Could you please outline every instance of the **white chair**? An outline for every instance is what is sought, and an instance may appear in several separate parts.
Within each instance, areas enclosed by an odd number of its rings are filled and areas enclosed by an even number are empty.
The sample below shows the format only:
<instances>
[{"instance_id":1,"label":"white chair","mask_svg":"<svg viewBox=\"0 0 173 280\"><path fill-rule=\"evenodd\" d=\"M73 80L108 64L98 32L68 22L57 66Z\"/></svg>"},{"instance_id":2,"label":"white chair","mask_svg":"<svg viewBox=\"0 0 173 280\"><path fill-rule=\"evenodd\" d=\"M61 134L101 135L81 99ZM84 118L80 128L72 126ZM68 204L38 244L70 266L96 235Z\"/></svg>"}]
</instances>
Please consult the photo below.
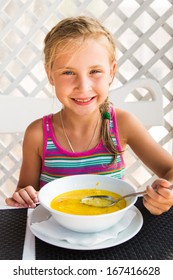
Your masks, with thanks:
<instances>
[{"instance_id":1,"label":"white chair","mask_svg":"<svg viewBox=\"0 0 173 280\"><path fill-rule=\"evenodd\" d=\"M52 112L56 111L60 105L56 99L54 98L46 98L26 97L0 96L0 116L2 123L1 121L0 128L0 133L9 133L24 132L27 126L33 121L43 116Z\"/></svg>"},{"instance_id":2,"label":"white chair","mask_svg":"<svg viewBox=\"0 0 173 280\"><path fill-rule=\"evenodd\" d=\"M156 81L149 79L137 79L126 83L125 85L115 90L110 91L110 100L114 103L115 107L121 108L131 112L137 116L145 126L163 125L163 116L162 95L162 91L159 85ZM58 110L61 106L59 102L54 98L46 98L24 97L0 96L0 133L10 133L23 132L26 128L32 121L45 115ZM147 89L150 93L152 100L148 101L124 102L129 93L136 89L140 89L141 88ZM4 200L5 195L0 185L0 195Z\"/></svg>"},{"instance_id":3,"label":"white chair","mask_svg":"<svg viewBox=\"0 0 173 280\"><path fill-rule=\"evenodd\" d=\"M132 113L137 116L140 121L147 127L150 126L163 125L163 107L162 94L162 90L160 86L155 80L149 79L137 79L127 82L126 84L119 88L110 92L109 99L114 103L115 107L117 107L123 109ZM126 102L125 100L132 91L137 89L140 91L140 89L145 89L149 92L151 97L151 101L145 101L141 100L141 101L130 102Z\"/></svg>"}]
</instances>

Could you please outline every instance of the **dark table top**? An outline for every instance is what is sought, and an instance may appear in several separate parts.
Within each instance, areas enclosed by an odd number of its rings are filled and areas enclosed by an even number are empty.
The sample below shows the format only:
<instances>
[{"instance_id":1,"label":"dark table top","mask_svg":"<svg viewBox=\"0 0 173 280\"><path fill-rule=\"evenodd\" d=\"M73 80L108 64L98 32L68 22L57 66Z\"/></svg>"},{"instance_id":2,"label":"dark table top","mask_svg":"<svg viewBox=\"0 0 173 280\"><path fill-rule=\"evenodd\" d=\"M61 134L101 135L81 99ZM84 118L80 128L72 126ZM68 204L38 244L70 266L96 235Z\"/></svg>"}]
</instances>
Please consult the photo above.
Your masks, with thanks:
<instances>
[{"instance_id":1,"label":"dark table top","mask_svg":"<svg viewBox=\"0 0 173 280\"><path fill-rule=\"evenodd\" d=\"M76 250L60 248L49 244L35 237L35 245L36 259L41 260L116 260L173 260L173 208L167 212L159 216L151 215L144 207L140 197L135 205L143 215L144 223L140 231L131 239L119 245L110 248L95 250ZM24 242L27 217L27 209L13 209L9 210L0 210L0 260L15 259L22 259L23 248Z\"/></svg>"}]
</instances>

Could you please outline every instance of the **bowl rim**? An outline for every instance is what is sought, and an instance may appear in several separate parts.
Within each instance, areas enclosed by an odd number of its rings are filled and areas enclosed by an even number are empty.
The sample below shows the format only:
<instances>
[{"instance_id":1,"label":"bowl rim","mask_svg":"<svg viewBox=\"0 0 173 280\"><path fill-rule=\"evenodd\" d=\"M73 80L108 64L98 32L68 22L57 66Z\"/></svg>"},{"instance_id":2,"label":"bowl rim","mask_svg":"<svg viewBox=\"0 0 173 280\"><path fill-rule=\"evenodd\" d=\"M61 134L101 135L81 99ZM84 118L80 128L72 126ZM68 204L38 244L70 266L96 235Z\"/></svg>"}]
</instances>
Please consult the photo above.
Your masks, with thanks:
<instances>
[{"instance_id":1,"label":"bowl rim","mask_svg":"<svg viewBox=\"0 0 173 280\"><path fill-rule=\"evenodd\" d=\"M120 181L130 186L136 191L136 189L131 185L125 181L117 178L111 177L106 175L94 174L79 174L75 175L72 175L59 178L56 179L48 183L41 188L38 193L38 197L41 205L49 211L53 213L57 214L61 216L74 217L81 217L87 219L88 219L92 217L94 219L98 218L99 216L102 217L107 216L105 217L112 216L113 214L117 215L115 214L121 213L128 210L130 208L136 203L137 199L137 197L133 197L132 200L132 202L124 208L117 211L116 211L109 213L93 215L83 215L73 214L67 213L52 209L52 208L47 206L43 201L40 201L41 193L43 191L41 191L44 187L48 188L50 184L56 180L60 180L63 179L67 180L71 178L69 177L76 177L76 176L81 178L84 177L91 177L100 178L104 176L105 177L107 176L110 180L110 178L116 181Z\"/></svg>"}]
</instances>

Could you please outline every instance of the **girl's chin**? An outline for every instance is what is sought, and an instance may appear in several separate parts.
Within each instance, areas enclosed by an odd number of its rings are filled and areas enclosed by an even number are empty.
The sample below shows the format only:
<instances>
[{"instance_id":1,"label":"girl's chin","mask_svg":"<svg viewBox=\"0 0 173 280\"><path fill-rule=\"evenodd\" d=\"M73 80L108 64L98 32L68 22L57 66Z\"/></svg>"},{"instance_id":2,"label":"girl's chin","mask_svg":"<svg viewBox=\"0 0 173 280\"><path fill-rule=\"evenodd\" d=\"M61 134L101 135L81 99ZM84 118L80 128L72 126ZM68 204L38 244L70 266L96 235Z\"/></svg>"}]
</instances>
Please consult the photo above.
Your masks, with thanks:
<instances>
[{"instance_id":1,"label":"girl's chin","mask_svg":"<svg viewBox=\"0 0 173 280\"><path fill-rule=\"evenodd\" d=\"M77 116L81 117L85 117L93 114L94 113L99 111L98 105L97 107L93 106L91 107L93 108L86 107L74 108L70 111L72 112Z\"/></svg>"},{"instance_id":2,"label":"girl's chin","mask_svg":"<svg viewBox=\"0 0 173 280\"><path fill-rule=\"evenodd\" d=\"M88 116L94 113L96 111L94 110L75 110L74 113L80 117L83 117Z\"/></svg>"}]
</instances>

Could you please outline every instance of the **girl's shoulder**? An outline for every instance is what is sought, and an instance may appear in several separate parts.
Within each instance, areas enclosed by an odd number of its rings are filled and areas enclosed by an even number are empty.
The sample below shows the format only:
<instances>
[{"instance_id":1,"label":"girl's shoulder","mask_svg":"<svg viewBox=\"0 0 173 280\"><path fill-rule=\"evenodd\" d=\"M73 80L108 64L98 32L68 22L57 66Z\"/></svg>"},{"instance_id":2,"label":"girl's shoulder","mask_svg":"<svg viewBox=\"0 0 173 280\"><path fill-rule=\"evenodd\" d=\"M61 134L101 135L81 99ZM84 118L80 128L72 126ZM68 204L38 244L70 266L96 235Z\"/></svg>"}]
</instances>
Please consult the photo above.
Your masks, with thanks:
<instances>
[{"instance_id":1,"label":"girl's shoulder","mask_svg":"<svg viewBox=\"0 0 173 280\"><path fill-rule=\"evenodd\" d=\"M138 122L138 119L131 113L127 111L117 108L114 109L115 111L116 118L118 123L122 123L123 125L127 125L127 127L130 123L131 124Z\"/></svg>"},{"instance_id":2,"label":"girl's shoulder","mask_svg":"<svg viewBox=\"0 0 173 280\"><path fill-rule=\"evenodd\" d=\"M39 143L43 141L43 129L42 118L38 119L29 124L29 125L26 130L25 133L24 139L28 139L30 141L37 143Z\"/></svg>"},{"instance_id":3,"label":"girl's shoulder","mask_svg":"<svg viewBox=\"0 0 173 280\"><path fill-rule=\"evenodd\" d=\"M27 128L24 135L23 146L25 150L35 151L35 154L38 154L41 158L43 147L44 139L43 132L43 128L42 119L38 119L34 121L33 121Z\"/></svg>"},{"instance_id":4,"label":"girl's shoulder","mask_svg":"<svg viewBox=\"0 0 173 280\"><path fill-rule=\"evenodd\" d=\"M27 133L40 133L43 129L43 124L42 126L43 119L41 118L39 119L38 119L29 124L29 125L26 130Z\"/></svg>"},{"instance_id":5,"label":"girl's shoulder","mask_svg":"<svg viewBox=\"0 0 173 280\"><path fill-rule=\"evenodd\" d=\"M145 130L145 128L141 122L140 122L136 116L131 113L121 109L115 109L117 124L120 136L121 139L125 139L126 144L128 141L128 139L136 137L137 135Z\"/></svg>"}]
</instances>

